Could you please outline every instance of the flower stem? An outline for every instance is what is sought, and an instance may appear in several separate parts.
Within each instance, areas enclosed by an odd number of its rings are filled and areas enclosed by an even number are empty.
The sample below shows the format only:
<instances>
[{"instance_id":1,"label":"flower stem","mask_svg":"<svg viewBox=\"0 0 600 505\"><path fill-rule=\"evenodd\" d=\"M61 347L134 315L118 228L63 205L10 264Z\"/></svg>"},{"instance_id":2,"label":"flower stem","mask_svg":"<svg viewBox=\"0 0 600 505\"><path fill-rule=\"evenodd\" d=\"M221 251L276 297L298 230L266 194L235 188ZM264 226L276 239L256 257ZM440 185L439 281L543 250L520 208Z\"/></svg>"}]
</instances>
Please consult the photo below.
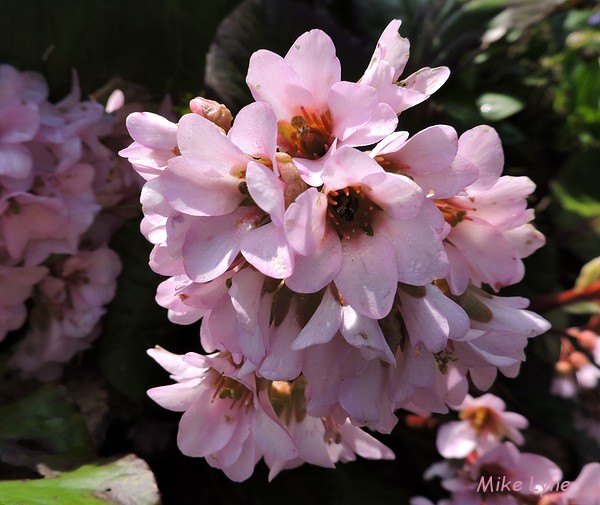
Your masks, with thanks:
<instances>
[{"instance_id":1,"label":"flower stem","mask_svg":"<svg viewBox=\"0 0 600 505\"><path fill-rule=\"evenodd\" d=\"M537 312L545 312L551 310L577 302L584 301L592 301L596 300L600 302L600 279L592 283L584 289L579 289L575 288L563 291L555 294L543 295L533 298L529 309Z\"/></svg>"}]
</instances>

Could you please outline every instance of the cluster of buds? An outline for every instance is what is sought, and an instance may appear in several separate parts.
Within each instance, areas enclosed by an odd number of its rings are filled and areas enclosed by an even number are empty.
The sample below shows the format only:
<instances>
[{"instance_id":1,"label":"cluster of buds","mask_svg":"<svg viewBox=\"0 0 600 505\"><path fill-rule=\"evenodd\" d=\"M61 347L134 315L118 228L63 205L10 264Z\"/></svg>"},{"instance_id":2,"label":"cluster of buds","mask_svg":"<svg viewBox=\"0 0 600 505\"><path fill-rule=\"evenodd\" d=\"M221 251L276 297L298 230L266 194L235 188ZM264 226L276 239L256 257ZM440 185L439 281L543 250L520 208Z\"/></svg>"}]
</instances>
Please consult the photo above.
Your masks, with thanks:
<instances>
[{"instance_id":1,"label":"cluster of buds","mask_svg":"<svg viewBox=\"0 0 600 505\"><path fill-rule=\"evenodd\" d=\"M77 352L88 347L98 333L98 323L116 289L116 278L120 271L119 257L106 246L112 232L125 215L119 216L119 206L140 192L137 178L102 140L112 136L123 95L113 94L106 107L91 101L82 101L76 78L71 93L59 103L49 103L47 83L41 75L31 72L20 72L8 65L0 65L0 339L4 339L9 331L20 329L28 321L23 337L18 343L10 364L28 375L50 380L59 373L63 364ZM25 302L30 299L29 317Z\"/></svg>"},{"instance_id":2,"label":"cluster of buds","mask_svg":"<svg viewBox=\"0 0 600 505\"><path fill-rule=\"evenodd\" d=\"M202 319L199 341L209 356L175 356L161 349L149 351L177 383L151 390L150 397L166 408L183 412L178 441L182 453L203 458L235 480L247 479L261 456L274 474L306 462L328 467L355 457L390 458L393 454L360 427L390 433L397 421L394 411L402 407L417 413L444 412L466 398L469 375L478 388L488 389L499 372L512 377L518 373L527 340L549 329L547 321L525 309L529 301L516 297L504 298L490 293L521 280L524 272L522 260L542 245L545 238L530 224L534 214L525 201L535 188L529 178L501 176L504 160L499 137L492 127L482 125L459 135L448 125L435 125L413 135L396 130L399 113L429 98L450 76L447 68L424 68L400 80L409 55L409 42L398 34L401 21L392 21L382 34L367 70L357 82L342 81L334 44L324 32L315 29L300 36L284 57L262 49L251 56L247 82L255 100L233 117L224 106L198 97L190 104L192 112L174 123L154 113L132 113L126 122L134 144L120 152L144 178L142 232L154 246L149 263L156 272L170 277L158 287L157 299L175 323L188 324ZM262 437L266 426L277 444Z\"/></svg>"},{"instance_id":3,"label":"cluster of buds","mask_svg":"<svg viewBox=\"0 0 600 505\"><path fill-rule=\"evenodd\" d=\"M553 380L551 389L554 394L567 398L576 396L580 390L588 390L596 387L600 378L600 336L592 329L572 327L565 331L566 336L561 338L561 349L559 359L555 365L556 374Z\"/></svg>"}]
</instances>

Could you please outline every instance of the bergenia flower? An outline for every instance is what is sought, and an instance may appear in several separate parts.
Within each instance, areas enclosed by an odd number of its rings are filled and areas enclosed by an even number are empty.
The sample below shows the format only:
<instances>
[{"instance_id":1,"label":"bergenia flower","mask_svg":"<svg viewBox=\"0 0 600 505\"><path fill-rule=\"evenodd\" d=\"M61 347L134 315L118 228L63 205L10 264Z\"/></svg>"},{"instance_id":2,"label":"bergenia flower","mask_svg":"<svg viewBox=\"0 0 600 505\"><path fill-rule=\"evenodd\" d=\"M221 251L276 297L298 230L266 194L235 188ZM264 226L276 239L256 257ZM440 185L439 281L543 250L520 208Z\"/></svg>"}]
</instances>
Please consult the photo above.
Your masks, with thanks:
<instances>
[{"instance_id":1,"label":"bergenia flower","mask_svg":"<svg viewBox=\"0 0 600 505\"><path fill-rule=\"evenodd\" d=\"M26 374L48 379L56 377L65 362L77 352L88 347L99 331L98 323L115 291L120 262L115 253L104 246L127 217L132 216L131 196L139 191L138 176L113 155L125 137L115 129L116 115L108 113L102 105L92 100L83 100L75 73L70 94L56 104L48 101L48 86L42 75L32 72L21 72L8 65L0 65L0 285L0 337L28 323L24 338L18 342L10 363ZM109 105L113 111L124 104L121 99L113 99ZM28 315L24 303L29 297L31 310Z\"/></svg>"},{"instance_id":2,"label":"bergenia flower","mask_svg":"<svg viewBox=\"0 0 600 505\"><path fill-rule=\"evenodd\" d=\"M452 505L474 504L499 505L518 505L531 502L537 503L540 495L552 485L559 483L562 477L562 472L556 464L547 458L533 453L521 453L512 442L505 442L483 453L475 460L467 459L462 467L453 465L446 461L432 465L425 475L427 479L437 476L442 477L442 486L453 494L450 501ZM505 488L500 492L502 483ZM515 487L516 482L522 483Z\"/></svg>"},{"instance_id":3,"label":"bergenia flower","mask_svg":"<svg viewBox=\"0 0 600 505\"><path fill-rule=\"evenodd\" d=\"M358 82L372 86L377 90L380 102L390 105L395 113L399 114L403 111L422 102L439 89L448 79L450 72L447 67L430 68L426 67L421 69L402 80L399 79L408 61L410 44L408 39L401 37L398 32L401 25L401 20L393 20L386 27L379 39L371 60L365 72Z\"/></svg>"},{"instance_id":4,"label":"bergenia flower","mask_svg":"<svg viewBox=\"0 0 600 505\"><path fill-rule=\"evenodd\" d=\"M181 244L184 266L187 275L196 282L204 282L212 279L227 270L240 252L259 270L272 277L285 278L292 273L294 261L283 231L283 219L286 183L279 178L276 155L276 120L269 106L257 102L241 110L235 123L226 135L212 122L197 114L186 115L178 122L177 143L181 155L170 159L165 170L159 176L160 189L169 205L188 220L189 226Z\"/></svg>"},{"instance_id":5,"label":"bergenia flower","mask_svg":"<svg viewBox=\"0 0 600 505\"><path fill-rule=\"evenodd\" d=\"M595 462L586 464L581 471L578 477L561 493L553 493L540 501L540 505L568 505L572 504L583 505L596 505L600 496L600 463Z\"/></svg>"},{"instance_id":6,"label":"bergenia flower","mask_svg":"<svg viewBox=\"0 0 600 505\"><path fill-rule=\"evenodd\" d=\"M519 430L526 428L528 424L527 419L520 414L505 411L505 402L492 394L486 394L478 398L474 398L468 395L459 408L459 416L461 420L445 423L439 429L436 441L438 451L445 459L464 458L474 451L484 452L499 444L506 438L519 445L525 441Z\"/></svg>"},{"instance_id":7,"label":"bergenia flower","mask_svg":"<svg viewBox=\"0 0 600 505\"><path fill-rule=\"evenodd\" d=\"M52 263L50 274L44 278L36 289L36 303L32 309L30 327L11 359L10 364L28 376L35 376L43 380L50 380L56 378L62 369L63 364L72 358L76 353L88 348L98 336L100 319L106 311L105 306L114 297L116 289L116 279L122 269L118 255L106 246L92 251L83 251L71 256L56 257Z\"/></svg>"},{"instance_id":8,"label":"bergenia flower","mask_svg":"<svg viewBox=\"0 0 600 505\"><path fill-rule=\"evenodd\" d=\"M32 72L28 73L21 73L9 65L0 65L0 80L1 84L0 101L0 185L13 183L10 179L18 179L23 180L31 175L33 164L31 153L26 143L32 140L38 133L41 121L40 107L47 97L48 91L47 85L41 76Z\"/></svg>"},{"instance_id":9,"label":"bergenia flower","mask_svg":"<svg viewBox=\"0 0 600 505\"><path fill-rule=\"evenodd\" d=\"M263 458L271 470L268 478L273 479L281 470L307 462L326 467L334 467L336 461L349 461L355 459L355 454L374 459L392 459L394 454L381 443L347 422L339 424L332 418L314 418L307 416L303 395L304 382L301 378L291 383L283 381L272 382L259 379L253 374L244 374L225 352L206 356L189 353L182 357L159 348L148 350L149 355L170 372L175 384L154 388L148 391L149 396L162 406L171 410L184 412L179 425L178 444L184 454L205 457L210 465L222 469L232 480L241 481L250 477L258 460Z\"/></svg>"},{"instance_id":10,"label":"bergenia flower","mask_svg":"<svg viewBox=\"0 0 600 505\"><path fill-rule=\"evenodd\" d=\"M484 390L490 387L496 376L497 369L510 378L516 376L521 362L525 359L524 349L527 344L527 340L545 332L550 328L550 323L538 315L525 309L529 303L527 299L519 297L500 297L491 295L472 285L464 294L453 299L467 311L471 320L471 329L467 338L452 343L452 347L459 362L469 368L471 378L477 387Z\"/></svg>"},{"instance_id":11,"label":"bergenia flower","mask_svg":"<svg viewBox=\"0 0 600 505\"><path fill-rule=\"evenodd\" d=\"M253 54L250 60L247 82L254 98L271 106L277 118L278 132L278 143L293 159L304 179L310 184L319 185L322 162L336 145L360 146L374 143L393 131L397 124L396 112L387 104L380 100L376 88L364 84L341 81L341 69L332 40L320 30L313 30L299 36L284 58L270 51L260 50Z\"/></svg>"},{"instance_id":12,"label":"bergenia flower","mask_svg":"<svg viewBox=\"0 0 600 505\"><path fill-rule=\"evenodd\" d=\"M409 138L407 134L400 132L383 139L370 154L388 172L404 174L411 177L434 201L449 227L445 235L444 246L450 262L449 282L453 293L462 294L470 282L477 284L486 283L496 290L521 280L524 272L522 258L527 257L544 244L544 237L529 223L533 218L532 210L527 210L527 198L535 187L528 177L500 177L503 168L504 158L499 137L494 129L484 125L473 128L457 138L454 130L449 126L437 125L426 129Z\"/></svg>"},{"instance_id":13,"label":"bergenia flower","mask_svg":"<svg viewBox=\"0 0 600 505\"><path fill-rule=\"evenodd\" d=\"M271 470L270 479L281 470L307 462L327 467L360 456L379 459L392 457L391 452L360 429L361 425L387 434L396 425L395 409L405 408L421 415L464 408L458 447L443 448L444 453L488 453L498 445L512 465L520 457L500 444L504 436L518 443L523 420L486 396L475 406L463 405L469 388L467 374L478 388L489 388L498 370L508 376L517 375L527 340L549 329L546 321L527 310L527 300L488 295L485 284L495 290L518 281L523 275L522 259L543 244L543 237L531 226L525 198L534 190L529 179L502 177L503 157L498 134L488 126L479 126L459 136L451 126L435 125L415 134L395 131L398 113L426 99L446 81L449 70L425 68L400 81L408 59L408 42L397 33L401 22L395 20L383 32L368 68L358 83L341 81L341 70L332 41L323 31L313 30L300 36L284 57L262 49L252 55L246 80L256 102L244 107L234 119L225 106L203 98L192 99L189 113L176 123L149 113L132 114L127 123L135 142L122 152L146 180L141 197L144 215L141 230L153 245L150 267L169 278L158 288L157 299L175 323L189 324L201 318L200 341L208 355L177 356L158 350L149 352L178 383L148 392L162 406L183 412L178 441L183 453L203 457L235 480L245 480L262 457ZM265 429L272 430L274 441L265 441Z\"/></svg>"},{"instance_id":14,"label":"bergenia flower","mask_svg":"<svg viewBox=\"0 0 600 505\"><path fill-rule=\"evenodd\" d=\"M307 190L305 199L302 194L286 213L285 228L289 243L298 254L297 262L302 265L300 272L313 271L313 280L305 287L305 276L297 272L286 281L292 289L303 292L320 288L333 281L346 301L362 314L378 319L387 315L391 309L398 282L422 285L447 274L447 263L438 233L443 229L443 222L417 185L407 177L386 172L369 156L353 148L344 146L339 148L326 162L322 174L324 185L320 193L313 189ZM315 276L323 275L321 282L313 284ZM339 265L331 264L332 257L339 258Z\"/></svg>"},{"instance_id":15,"label":"bergenia flower","mask_svg":"<svg viewBox=\"0 0 600 505\"><path fill-rule=\"evenodd\" d=\"M148 350L149 355L170 372L175 384L154 388L148 391L149 396L163 407L184 413L180 422L177 440L179 448L185 455L205 457L211 466L222 469L232 480L243 481L250 477L256 464L263 456L289 460L297 457L297 451L290 436L277 420L275 413L269 402L263 400L266 391L259 391L256 379L253 375L238 377L236 365L224 354L205 356L190 353L184 356L175 355L160 348Z\"/></svg>"},{"instance_id":16,"label":"bergenia flower","mask_svg":"<svg viewBox=\"0 0 600 505\"><path fill-rule=\"evenodd\" d=\"M276 381L267 385L270 400L274 407L280 420L292 437L298 451L298 458L286 461L279 459L265 458L270 470L269 479L274 478L280 470L297 467L305 462L328 468L334 468L337 462L355 461L357 455L369 459L394 459L394 454L391 450L361 429L351 423L347 418L341 422L330 416L314 417L307 413L304 392L306 383L303 376L292 382Z\"/></svg>"}]
</instances>

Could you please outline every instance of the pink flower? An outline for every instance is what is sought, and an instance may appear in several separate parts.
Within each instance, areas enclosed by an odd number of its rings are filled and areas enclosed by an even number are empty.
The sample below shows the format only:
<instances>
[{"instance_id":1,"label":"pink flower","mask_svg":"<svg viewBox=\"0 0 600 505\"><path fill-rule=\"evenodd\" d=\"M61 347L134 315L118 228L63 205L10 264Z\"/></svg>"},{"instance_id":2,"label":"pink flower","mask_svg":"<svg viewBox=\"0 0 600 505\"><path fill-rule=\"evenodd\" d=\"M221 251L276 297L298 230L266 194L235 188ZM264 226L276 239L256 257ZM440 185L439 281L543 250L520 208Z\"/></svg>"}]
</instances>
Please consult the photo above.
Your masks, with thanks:
<instances>
[{"instance_id":1,"label":"pink flower","mask_svg":"<svg viewBox=\"0 0 600 505\"><path fill-rule=\"evenodd\" d=\"M168 309L171 321L187 325L201 318L200 341L208 356L176 356L161 350L149 353L172 373L176 384L153 389L148 394L164 407L184 412L177 437L183 453L203 457L235 480L245 480L262 457L271 469L270 478L305 461L327 467L357 457L388 458L392 453L357 427L390 432L398 420L393 412L400 407L422 414L460 408L469 390L468 373L477 387L489 388L499 370L507 376L517 375L527 339L546 331L549 323L526 309L526 299L492 297L480 287L485 283L496 289L521 279L522 259L542 244L544 238L531 226L525 198L534 190L528 179L501 177L503 154L497 134L488 126L477 127L460 136L450 126L436 125L410 136L405 132L394 132L399 112L426 99L448 78L448 69L423 69L398 82L408 58L408 42L398 35L399 21L393 21L382 34L368 69L358 83L343 82L333 42L319 29L301 35L284 58L268 51L257 51L251 58L247 81L256 102L242 109L235 119L223 105L199 98L190 102L191 111L176 124L158 116L134 113L127 122L135 143L122 152L146 180L141 197L144 214L141 230L154 246L149 262L154 271L170 277L158 287L157 302ZM486 397L464 403L464 420L441 430L460 435L441 449L446 454L487 455L503 435L519 443L523 419ZM467 501L474 502L471 460L458 487ZM520 457L509 448L499 456L516 465ZM355 148L378 143L370 153ZM265 440L270 429L275 440Z\"/></svg>"},{"instance_id":2,"label":"pink flower","mask_svg":"<svg viewBox=\"0 0 600 505\"><path fill-rule=\"evenodd\" d=\"M336 145L368 145L376 142L395 129L397 122L396 114L390 106L380 100L376 89L367 85L341 81L341 72L339 60L335 55L335 48L330 38L320 30L313 30L300 36L292 46L284 58L269 51L261 50L252 55L248 69L247 82L254 99L270 104L278 120L278 145L292 156L305 181L313 185L320 185L321 158L326 159L328 151Z\"/></svg>"},{"instance_id":3,"label":"pink flower","mask_svg":"<svg viewBox=\"0 0 600 505\"><path fill-rule=\"evenodd\" d=\"M185 302L190 299L190 295L186 294L186 290L193 284L185 275L179 276L171 277L160 284L157 289L156 298L156 302L163 307L168 308L168 317L170 321L179 324L190 324L195 322L205 316L207 311L195 307L191 304Z\"/></svg>"},{"instance_id":4,"label":"pink flower","mask_svg":"<svg viewBox=\"0 0 600 505\"><path fill-rule=\"evenodd\" d=\"M409 175L434 201L447 223L444 244L450 263L449 281L453 294L463 293L470 281L475 284L488 283L495 289L517 282L521 279L524 271L521 259L531 254L545 242L543 236L529 224L533 217L533 212L527 209L526 199L535 187L527 177L500 177L504 159L499 137L493 129L487 126L479 126L466 132L458 139L455 131L449 126L437 125L426 129L409 138L405 132L397 132L383 139L370 154L387 172Z\"/></svg>"},{"instance_id":5,"label":"pink flower","mask_svg":"<svg viewBox=\"0 0 600 505\"><path fill-rule=\"evenodd\" d=\"M438 432L437 439L437 450L445 458L466 458L472 451L485 452L506 438L519 445L523 443L524 439L519 430L526 428L528 424L527 419L519 414L505 411L505 403L499 398L491 394L486 394L478 398L474 398L468 395L458 409L461 421L454 421L443 424Z\"/></svg>"},{"instance_id":6,"label":"pink flower","mask_svg":"<svg viewBox=\"0 0 600 505\"><path fill-rule=\"evenodd\" d=\"M41 120L39 107L47 97L48 90L46 84L41 75L34 73L21 73L9 65L0 65L0 84L2 91L0 95L0 184L6 183L10 184L9 179L24 179L30 176L33 165L31 154L25 143L31 141L38 132Z\"/></svg>"},{"instance_id":7,"label":"pink flower","mask_svg":"<svg viewBox=\"0 0 600 505\"><path fill-rule=\"evenodd\" d=\"M475 165L459 155L459 141L457 133L452 127L444 125L434 125L419 132L409 138L408 132L396 132L388 136L376 145L370 154L386 171L403 174L412 178L423 190L427 195L436 199L453 197L461 192L469 185L477 180L479 172Z\"/></svg>"},{"instance_id":8,"label":"pink flower","mask_svg":"<svg viewBox=\"0 0 600 505\"><path fill-rule=\"evenodd\" d=\"M38 264L48 255L43 253L41 259L33 250L36 246L46 248L54 242L55 247L53 252L68 253L73 253L76 249L77 244L72 244L73 234L70 241L60 240L64 232L69 230L69 214L65 205L60 199L42 196L38 196L24 192L4 194L0 199L0 226L5 247L12 258L18 261L25 260L25 264L30 265Z\"/></svg>"},{"instance_id":9,"label":"pink flower","mask_svg":"<svg viewBox=\"0 0 600 505\"><path fill-rule=\"evenodd\" d=\"M105 306L113 299L116 289L116 278L120 272L121 266L118 256L111 250L105 247L92 251L84 251L53 263L51 273L41 281L36 298L38 302L32 310L30 328L11 359L10 364L29 376L36 376L44 381L54 379L60 372L63 364L69 360L78 352L88 348L93 340L99 335L99 322L105 311Z\"/></svg>"},{"instance_id":10,"label":"pink flower","mask_svg":"<svg viewBox=\"0 0 600 505\"><path fill-rule=\"evenodd\" d=\"M301 377L291 383L282 381L272 382L269 387L269 396L280 419L292 437L298 451L298 457L291 460L264 458L270 468L269 480L275 477L281 470L296 467L305 462L328 468L334 468L336 462L354 461L357 455L370 459L393 459L394 455L391 450L359 428L351 424L348 418L341 422L329 416L321 417L314 417L307 414L304 399L305 380Z\"/></svg>"},{"instance_id":11,"label":"pink flower","mask_svg":"<svg viewBox=\"0 0 600 505\"><path fill-rule=\"evenodd\" d=\"M466 309L471 319L471 330L465 340L452 342L452 348L459 362L470 370L471 377L477 387L484 390L490 387L496 375L496 369L500 369L506 376L513 377L518 373L520 362L525 359L524 349L528 339L543 333L550 328L549 322L533 312L525 310L529 302L525 298L515 297L499 297L490 295L478 288L470 287L466 293L454 299Z\"/></svg>"},{"instance_id":12,"label":"pink flower","mask_svg":"<svg viewBox=\"0 0 600 505\"><path fill-rule=\"evenodd\" d=\"M164 170L169 160L177 155L177 125L157 114L146 112L137 112L129 115L126 121L127 128L134 141L130 146L120 151L119 155L127 158L139 174L147 180L157 176Z\"/></svg>"},{"instance_id":13,"label":"pink flower","mask_svg":"<svg viewBox=\"0 0 600 505\"><path fill-rule=\"evenodd\" d=\"M568 505L572 504L583 505L596 505L600 496L600 463L589 463L584 466L576 480L572 482L564 492L557 496L553 496L553 500L549 502L544 502L544 505L549 505L553 504L562 505Z\"/></svg>"},{"instance_id":14,"label":"pink flower","mask_svg":"<svg viewBox=\"0 0 600 505\"><path fill-rule=\"evenodd\" d=\"M550 485L556 485L562 477L562 472L557 465L545 457L530 453L520 453L516 446L510 442L506 442L490 449L474 461L467 461L461 470L446 464L437 468L432 468L426 474L430 478L439 473L442 477L442 486L453 494L451 503L457 505L473 504L500 505L518 505L548 490Z\"/></svg>"},{"instance_id":15,"label":"pink flower","mask_svg":"<svg viewBox=\"0 0 600 505\"><path fill-rule=\"evenodd\" d=\"M551 392L556 395L566 398L573 397L579 393L581 389L591 389L595 388L600 378L600 369L588 357L585 353L576 349L569 339L562 337L560 357L555 366L556 374L553 378L551 386ZM577 338L578 342L582 348L594 353L597 346L598 336L590 330L581 330L577 328L570 328L565 331L569 336Z\"/></svg>"},{"instance_id":16,"label":"pink flower","mask_svg":"<svg viewBox=\"0 0 600 505\"><path fill-rule=\"evenodd\" d=\"M389 104L397 115L407 109L422 102L441 87L451 74L447 67L423 68L401 81L399 79L409 58L409 41L399 35L398 31L401 24L401 20L393 20L388 25L380 37L370 63L364 74L357 82L372 86L377 90L380 102Z\"/></svg>"},{"instance_id":17,"label":"pink flower","mask_svg":"<svg viewBox=\"0 0 600 505\"><path fill-rule=\"evenodd\" d=\"M473 284L487 283L495 290L520 281L524 273L522 258L527 257L544 244L544 236L529 224L533 217L533 211L527 210L527 198L536 186L526 177L500 176L503 166L503 153L497 133L489 126L479 126L464 133L459 139L458 156L476 166L479 171L479 178L466 188L464 197L460 195L437 202L451 228L444 243L451 263L449 282L453 292L459 294L463 292L470 280Z\"/></svg>"},{"instance_id":18,"label":"pink flower","mask_svg":"<svg viewBox=\"0 0 600 505\"><path fill-rule=\"evenodd\" d=\"M289 243L296 252L297 271L285 281L293 290L304 292L317 290L333 281L347 303L360 313L376 319L383 317L390 311L398 282L421 285L446 275L447 265L438 233L442 225L439 215L431 208L418 186L406 177L386 172L370 157L353 148L344 146L338 149L326 162L322 175L324 186L320 192L310 188L286 211L285 228ZM308 280L304 272L314 272Z\"/></svg>"},{"instance_id":19,"label":"pink flower","mask_svg":"<svg viewBox=\"0 0 600 505\"><path fill-rule=\"evenodd\" d=\"M186 274L196 282L208 281L227 270L240 252L261 272L276 278L286 278L293 270L294 259L283 232L283 217L288 183L280 178L278 166L280 157L276 157L276 120L267 104L254 103L240 111L234 125L226 135L211 122L196 114L185 115L180 121L177 132L177 141L181 155L169 160L167 168L159 176L160 190L168 204L188 220L189 226L181 242L183 264Z\"/></svg>"},{"instance_id":20,"label":"pink flower","mask_svg":"<svg viewBox=\"0 0 600 505\"><path fill-rule=\"evenodd\" d=\"M224 353L206 356L189 353L184 356L175 355L160 348L148 350L149 355L170 372L175 384L149 389L148 396L165 408L184 413L180 422L177 440L180 450L188 456L205 457L209 464L224 471L229 478L235 481L243 481L250 477L255 466L262 457L280 459L285 461L294 459L298 454L291 437L279 422L264 390L260 389L256 379L253 375L238 376L238 369Z\"/></svg>"}]
</instances>

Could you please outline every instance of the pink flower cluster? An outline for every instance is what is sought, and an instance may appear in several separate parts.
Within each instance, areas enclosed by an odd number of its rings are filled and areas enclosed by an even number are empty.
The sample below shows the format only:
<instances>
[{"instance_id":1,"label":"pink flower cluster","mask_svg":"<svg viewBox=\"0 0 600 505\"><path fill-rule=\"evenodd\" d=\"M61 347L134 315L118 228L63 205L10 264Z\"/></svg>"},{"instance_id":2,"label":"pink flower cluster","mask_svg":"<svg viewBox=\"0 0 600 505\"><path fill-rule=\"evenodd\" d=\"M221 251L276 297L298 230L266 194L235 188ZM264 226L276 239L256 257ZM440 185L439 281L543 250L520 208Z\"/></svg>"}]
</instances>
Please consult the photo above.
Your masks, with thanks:
<instances>
[{"instance_id":1,"label":"pink flower cluster","mask_svg":"<svg viewBox=\"0 0 600 505\"><path fill-rule=\"evenodd\" d=\"M112 135L117 113L107 113L101 104L81 100L76 79L71 93L56 105L48 101L48 88L43 76L32 72L20 72L8 65L0 65L0 339L4 339L7 333L23 326L28 316L25 301L30 300L31 309L24 337L18 344L10 364L27 374L49 379L60 373L61 365L87 346L98 333L98 323L104 311L103 307L114 295L121 262L116 254L105 246L119 220L119 206L140 191L136 178L100 139ZM114 95L109 104L110 108L119 108L119 95Z\"/></svg>"},{"instance_id":2,"label":"pink flower cluster","mask_svg":"<svg viewBox=\"0 0 600 505\"><path fill-rule=\"evenodd\" d=\"M577 342L579 348L585 351L592 356L592 360L583 352L575 348L574 344L566 337L561 337L561 351L559 359L555 365L556 374L551 385L551 393L566 398L575 397L580 390L587 390L596 388L600 377L600 336L591 329L573 327L567 329L564 333Z\"/></svg>"},{"instance_id":3,"label":"pink flower cluster","mask_svg":"<svg viewBox=\"0 0 600 505\"><path fill-rule=\"evenodd\" d=\"M557 465L545 457L530 453L521 453L515 444L520 445L525 441L520 431L528 426L527 420L519 414L505 411L505 403L499 398L489 393L476 399L468 395L458 408L460 420L443 424L438 431L437 440L438 452L448 460L433 464L425 473L425 479L440 477L443 487L451 493L451 498L439 501L437 505L547 505L596 504L600 495L600 463L586 464L575 481L562 480L562 472ZM433 505L431 501L423 497L415 497L410 500L410 505Z\"/></svg>"},{"instance_id":4,"label":"pink flower cluster","mask_svg":"<svg viewBox=\"0 0 600 505\"><path fill-rule=\"evenodd\" d=\"M400 21L392 21L381 36L369 66L358 82L342 81L334 46L327 34L315 29L299 37L284 57L262 49L252 56L246 80L256 101L240 110L234 120L225 106L199 97L190 103L191 112L175 123L152 113L132 113L126 122L134 144L120 152L146 180L141 197L144 214L141 230L154 246L149 263L156 272L170 277L158 289L157 302L168 309L171 321L187 325L202 318L200 340L208 356L173 356L162 350L149 351L177 383L148 392L163 407L185 412L180 425L179 447L186 455L201 456L235 480L246 479L261 456L274 474L304 462L327 466L359 456L381 458L393 455L359 426L387 433L396 425L395 409L406 408L418 413L448 411L447 405L460 405L468 390L467 374L480 389L489 388L499 371L509 377L517 375L528 339L548 330L548 322L526 309L527 299L497 297L482 288L488 284L494 292L523 278L523 259L542 245L544 238L530 223L534 215L525 202L535 187L528 178L502 176L503 154L498 135L490 126L480 126L459 135L448 125L433 126L413 135L395 131L400 112L429 98L450 76L447 68L425 68L399 81L408 59L409 42L398 34ZM263 440L266 427L278 443Z\"/></svg>"}]
</instances>

